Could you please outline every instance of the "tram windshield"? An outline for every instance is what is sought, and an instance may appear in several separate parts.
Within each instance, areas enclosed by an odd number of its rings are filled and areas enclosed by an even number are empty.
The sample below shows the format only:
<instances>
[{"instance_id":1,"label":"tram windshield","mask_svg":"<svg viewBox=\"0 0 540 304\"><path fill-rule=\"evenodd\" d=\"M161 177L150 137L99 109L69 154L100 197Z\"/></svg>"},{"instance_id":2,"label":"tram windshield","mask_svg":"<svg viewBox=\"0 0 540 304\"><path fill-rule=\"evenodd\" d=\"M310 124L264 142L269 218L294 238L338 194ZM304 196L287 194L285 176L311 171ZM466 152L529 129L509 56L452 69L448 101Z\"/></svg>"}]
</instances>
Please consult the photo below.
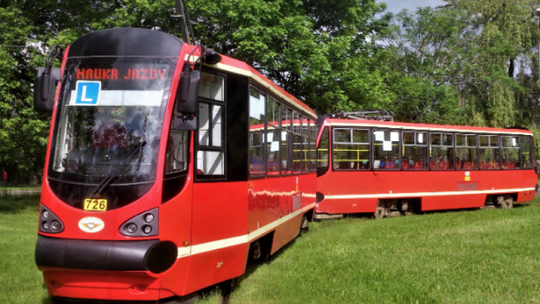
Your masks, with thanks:
<instances>
[{"instance_id":1,"label":"tram windshield","mask_svg":"<svg viewBox=\"0 0 540 304\"><path fill-rule=\"evenodd\" d=\"M114 174L118 177L113 183L124 183L153 180L155 175L163 116L174 67L174 60L169 58L147 58L116 57L112 58L74 58L67 61L60 103L60 116L57 120L51 174L60 179L72 181L96 183L102 178Z\"/></svg>"}]
</instances>

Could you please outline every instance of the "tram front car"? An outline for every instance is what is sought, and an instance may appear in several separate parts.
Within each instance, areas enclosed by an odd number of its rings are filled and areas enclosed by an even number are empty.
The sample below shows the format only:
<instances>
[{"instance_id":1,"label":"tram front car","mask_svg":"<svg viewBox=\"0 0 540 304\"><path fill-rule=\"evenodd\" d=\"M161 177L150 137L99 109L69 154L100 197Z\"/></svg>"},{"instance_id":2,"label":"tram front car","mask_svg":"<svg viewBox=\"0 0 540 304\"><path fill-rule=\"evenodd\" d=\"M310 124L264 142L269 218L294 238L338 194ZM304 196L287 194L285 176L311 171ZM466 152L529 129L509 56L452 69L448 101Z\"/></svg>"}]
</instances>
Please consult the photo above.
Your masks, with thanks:
<instances>
[{"instance_id":1,"label":"tram front car","mask_svg":"<svg viewBox=\"0 0 540 304\"><path fill-rule=\"evenodd\" d=\"M42 111L52 111L53 115L45 168L39 220L39 232L35 256L38 267L43 273L49 294L55 297L120 300L157 300L192 291L186 285L189 259L177 259L180 247L190 245L191 203L168 203L173 198L191 190L185 186L193 177L193 168L189 161L191 132L194 128L198 71L184 61L196 48L169 34L149 30L124 28L100 31L83 36L62 52L62 69L40 68L35 87L35 109ZM205 58L198 47L193 54L211 64L222 59L214 52ZM60 81L55 94L54 81Z\"/></svg>"}]
</instances>

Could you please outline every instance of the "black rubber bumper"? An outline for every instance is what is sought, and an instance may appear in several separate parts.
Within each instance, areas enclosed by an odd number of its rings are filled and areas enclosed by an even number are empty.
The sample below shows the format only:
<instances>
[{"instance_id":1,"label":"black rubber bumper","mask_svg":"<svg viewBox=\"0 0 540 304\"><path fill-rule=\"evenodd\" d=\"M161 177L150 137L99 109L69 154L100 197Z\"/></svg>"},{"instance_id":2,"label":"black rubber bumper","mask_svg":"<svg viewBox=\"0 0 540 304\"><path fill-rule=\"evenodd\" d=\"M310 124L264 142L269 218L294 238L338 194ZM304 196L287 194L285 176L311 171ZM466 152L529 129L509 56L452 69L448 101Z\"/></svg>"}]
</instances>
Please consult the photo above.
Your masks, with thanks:
<instances>
[{"instance_id":1,"label":"black rubber bumper","mask_svg":"<svg viewBox=\"0 0 540 304\"><path fill-rule=\"evenodd\" d=\"M136 271L150 271L156 273L160 273L170 268L176 260L177 256L177 247L171 242L167 241L163 242L159 240L131 241L98 241L51 238L38 235L35 253L35 258L37 266L48 267L91 270Z\"/></svg>"}]
</instances>

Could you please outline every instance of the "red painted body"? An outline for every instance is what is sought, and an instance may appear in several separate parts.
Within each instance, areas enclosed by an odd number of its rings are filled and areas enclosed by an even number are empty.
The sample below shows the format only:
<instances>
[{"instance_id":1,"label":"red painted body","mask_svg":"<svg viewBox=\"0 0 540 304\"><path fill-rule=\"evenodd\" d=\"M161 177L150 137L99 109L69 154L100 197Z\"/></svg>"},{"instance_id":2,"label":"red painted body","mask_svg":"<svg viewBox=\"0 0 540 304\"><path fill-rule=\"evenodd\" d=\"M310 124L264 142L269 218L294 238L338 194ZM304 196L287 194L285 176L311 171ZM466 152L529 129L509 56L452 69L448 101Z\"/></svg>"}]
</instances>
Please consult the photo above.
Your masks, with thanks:
<instances>
[{"instance_id":1,"label":"red painted body","mask_svg":"<svg viewBox=\"0 0 540 304\"><path fill-rule=\"evenodd\" d=\"M194 134L190 130L189 161L187 179L181 191L166 203L162 203L162 190L167 141L160 142L156 179L151 189L138 200L121 208L102 212L85 211L67 205L54 194L50 187L47 173L52 156L48 149L42 190L41 203L62 220L66 229L59 234L38 233L42 236L64 239L108 241L121 241L125 242L148 239L144 237L128 237L119 233L119 227L129 219L150 209L159 208L159 236L149 238L173 242L178 248L178 258L171 268L158 274L147 271L106 271L45 267L40 267L50 295L59 297L135 301L153 301L174 296L184 296L201 289L242 275L245 271L250 244L263 236L273 234L271 254L275 252L297 236L303 216L314 208L316 179L315 173L277 177L265 177L246 181L220 182L194 182L194 163L197 159L194 155ZM286 100L293 102L292 108L299 107L313 119L316 114L301 102L281 89L245 63L223 56L218 69L224 73L233 70L253 78L285 96ZM185 56L192 52L195 47L184 44L180 53L164 117L161 138L167 138L171 123L177 87ZM96 233L87 233L78 228L79 220L89 216L99 217L105 224L104 229ZM52 121L59 115L57 94ZM53 127L50 128L49 143L53 142ZM198 49L193 55L200 55Z\"/></svg>"},{"instance_id":2,"label":"red painted body","mask_svg":"<svg viewBox=\"0 0 540 304\"><path fill-rule=\"evenodd\" d=\"M415 199L421 202L421 210L440 210L484 207L488 195L501 195L508 194L513 195L516 203L520 203L532 200L535 196L535 187L537 183L537 175L533 169L483 170L474 169L462 170L444 170L436 171L431 169L414 171L410 166L397 170L377 170L372 168L368 170L335 170L331 163L328 170L317 178L317 192L325 197L317 203L315 210L317 214L372 213L376 211L379 200L408 200ZM366 129L373 128L397 130L417 130L439 132L483 132L490 134L503 134L507 133L527 135L533 136L531 132L526 130L483 128L387 122L360 120L327 119L321 129L319 140L325 127L329 128L330 132L336 128L355 128ZM328 155L332 155L332 144Z\"/></svg>"}]
</instances>

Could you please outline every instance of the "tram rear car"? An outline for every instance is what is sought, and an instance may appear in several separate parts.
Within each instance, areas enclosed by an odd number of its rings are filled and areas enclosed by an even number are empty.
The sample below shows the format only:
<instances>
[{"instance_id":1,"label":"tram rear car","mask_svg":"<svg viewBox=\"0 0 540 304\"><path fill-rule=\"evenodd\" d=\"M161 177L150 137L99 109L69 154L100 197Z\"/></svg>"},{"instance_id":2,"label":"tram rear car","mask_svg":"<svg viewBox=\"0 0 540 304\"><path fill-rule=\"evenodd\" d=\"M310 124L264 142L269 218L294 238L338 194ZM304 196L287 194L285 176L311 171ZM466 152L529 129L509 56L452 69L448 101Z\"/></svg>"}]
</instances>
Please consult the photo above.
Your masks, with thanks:
<instances>
[{"instance_id":1,"label":"tram rear car","mask_svg":"<svg viewBox=\"0 0 540 304\"><path fill-rule=\"evenodd\" d=\"M247 64L186 43L169 34L141 29L124 28L95 32L77 40L63 52L62 69L41 69L36 82L35 109L53 112L43 184L36 251L36 262L43 275L49 294L58 298L79 298L100 300L153 301L191 294L203 288L243 275L248 259L272 254L296 237L315 207L315 169L294 170L314 148L315 112L272 83ZM55 99L52 83L60 81ZM295 117L306 123L296 125L290 121Z\"/></svg>"},{"instance_id":2,"label":"tram rear car","mask_svg":"<svg viewBox=\"0 0 540 304\"><path fill-rule=\"evenodd\" d=\"M329 119L325 120L320 130L318 142L318 165L316 218L338 218L348 213L374 213L377 218L413 213L419 211L488 207L511 208L513 204L533 200L537 189L537 176L533 168L534 156L532 132L520 129L505 129L404 123L363 120Z\"/></svg>"}]
</instances>

